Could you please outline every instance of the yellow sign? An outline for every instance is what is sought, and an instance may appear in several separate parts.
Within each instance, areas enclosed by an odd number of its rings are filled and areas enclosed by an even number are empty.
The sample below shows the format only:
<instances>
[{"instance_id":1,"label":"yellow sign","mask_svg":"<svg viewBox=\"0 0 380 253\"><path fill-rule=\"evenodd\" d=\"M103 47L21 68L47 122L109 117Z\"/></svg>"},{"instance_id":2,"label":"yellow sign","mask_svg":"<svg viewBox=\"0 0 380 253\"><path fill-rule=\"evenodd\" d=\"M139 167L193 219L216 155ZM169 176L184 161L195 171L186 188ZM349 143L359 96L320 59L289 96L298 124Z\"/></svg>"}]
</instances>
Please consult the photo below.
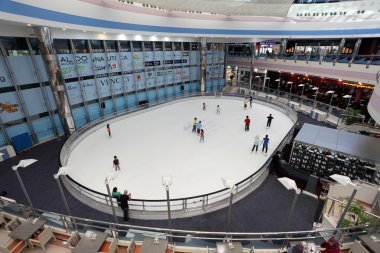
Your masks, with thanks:
<instances>
[{"instance_id":1,"label":"yellow sign","mask_svg":"<svg viewBox=\"0 0 380 253\"><path fill-rule=\"evenodd\" d=\"M18 104L7 104L9 105L1 103L0 104L0 113L5 111L6 112L10 113L17 112L18 110Z\"/></svg>"}]
</instances>

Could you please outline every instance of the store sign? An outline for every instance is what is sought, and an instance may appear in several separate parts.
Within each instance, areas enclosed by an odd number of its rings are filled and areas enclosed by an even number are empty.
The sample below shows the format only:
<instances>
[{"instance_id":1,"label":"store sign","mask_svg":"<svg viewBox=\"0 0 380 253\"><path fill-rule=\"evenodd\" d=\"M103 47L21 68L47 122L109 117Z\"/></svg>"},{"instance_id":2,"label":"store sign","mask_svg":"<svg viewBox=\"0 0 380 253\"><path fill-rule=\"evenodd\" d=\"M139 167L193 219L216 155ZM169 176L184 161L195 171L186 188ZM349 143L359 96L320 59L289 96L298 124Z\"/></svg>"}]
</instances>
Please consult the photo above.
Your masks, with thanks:
<instances>
[{"instance_id":1,"label":"store sign","mask_svg":"<svg viewBox=\"0 0 380 253\"><path fill-rule=\"evenodd\" d=\"M18 111L18 106L20 105L16 104L10 104L0 103L0 113L5 112L9 113L13 113Z\"/></svg>"}]
</instances>

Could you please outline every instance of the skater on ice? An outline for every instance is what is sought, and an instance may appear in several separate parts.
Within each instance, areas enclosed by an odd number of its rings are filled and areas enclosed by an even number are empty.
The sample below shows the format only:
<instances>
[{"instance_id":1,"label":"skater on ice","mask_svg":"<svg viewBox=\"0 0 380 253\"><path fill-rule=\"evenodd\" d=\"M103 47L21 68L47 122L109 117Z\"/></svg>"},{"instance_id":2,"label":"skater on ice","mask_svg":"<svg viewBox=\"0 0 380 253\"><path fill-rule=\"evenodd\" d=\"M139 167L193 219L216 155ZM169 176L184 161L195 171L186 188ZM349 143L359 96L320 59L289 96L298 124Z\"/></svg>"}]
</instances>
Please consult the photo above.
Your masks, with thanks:
<instances>
[{"instance_id":1,"label":"skater on ice","mask_svg":"<svg viewBox=\"0 0 380 253\"><path fill-rule=\"evenodd\" d=\"M198 122L197 124L197 118L195 117L193 122L193 126L192 131L193 133L196 132Z\"/></svg>"},{"instance_id":2,"label":"skater on ice","mask_svg":"<svg viewBox=\"0 0 380 253\"><path fill-rule=\"evenodd\" d=\"M265 155L267 154L269 141L268 135L266 135L265 138L264 137L261 143L262 144L263 144L262 151L263 153L265 148Z\"/></svg>"},{"instance_id":3,"label":"skater on ice","mask_svg":"<svg viewBox=\"0 0 380 253\"><path fill-rule=\"evenodd\" d=\"M245 131L249 131L250 120L248 115L247 117L246 115L246 119L244 120L245 126Z\"/></svg>"},{"instance_id":4,"label":"skater on ice","mask_svg":"<svg viewBox=\"0 0 380 253\"><path fill-rule=\"evenodd\" d=\"M206 103L203 103L203 111L207 110L206 109Z\"/></svg>"},{"instance_id":5,"label":"skater on ice","mask_svg":"<svg viewBox=\"0 0 380 253\"><path fill-rule=\"evenodd\" d=\"M260 142L260 138L258 134L254 137L253 147L251 151L252 152L255 150L257 154L259 144Z\"/></svg>"},{"instance_id":6,"label":"skater on ice","mask_svg":"<svg viewBox=\"0 0 380 253\"><path fill-rule=\"evenodd\" d=\"M249 99L245 98L244 103L244 110L248 109L247 108L248 100Z\"/></svg>"},{"instance_id":7,"label":"skater on ice","mask_svg":"<svg viewBox=\"0 0 380 253\"><path fill-rule=\"evenodd\" d=\"M220 107L221 106L217 105L217 109L216 110L217 114L220 114Z\"/></svg>"},{"instance_id":8,"label":"skater on ice","mask_svg":"<svg viewBox=\"0 0 380 253\"><path fill-rule=\"evenodd\" d=\"M270 114L267 118L267 128L270 128L272 120L274 119L272 115Z\"/></svg>"},{"instance_id":9,"label":"skater on ice","mask_svg":"<svg viewBox=\"0 0 380 253\"><path fill-rule=\"evenodd\" d=\"M113 166L115 169L115 171L119 170L120 172L120 164L119 160L115 154L113 162Z\"/></svg>"},{"instance_id":10,"label":"skater on ice","mask_svg":"<svg viewBox=\"0 0 380 253\"><path fill-rule=\"evenodd\" d=\"M197 126L197 135L201 134L200 133L201 128L202 130L202 124L200 120Z\"/></svg>"},{"instance_id":11,"label":"skater on ice","mask_svg":"<svg viewBox=\"0 0 380 253\"><path fill-rule=\"evenodd\" d=\"M202 128L200 131L200 142L204 142L204 131Z\"/></svg>"},{"instance_id":12,"label":"skater on ice","mask_svg":"<svg viewBox=\"0 0 380 253\"><path fill-rule=\"evenodd\" d=\"M110 124L107 124L107 130L109 137L111 137L111 133Z\"/></svg>"},{"instance_id":13,"label":"skater on ice","mask_svg":"<svg viewBox=\"0 0 380 253\"><path fill-rule=\"evenodd\" d=\"M252 95L250 95L249 100L250 104L250 108L252 108L252 105L253 99Z\"/></svg>"}]
</instances>

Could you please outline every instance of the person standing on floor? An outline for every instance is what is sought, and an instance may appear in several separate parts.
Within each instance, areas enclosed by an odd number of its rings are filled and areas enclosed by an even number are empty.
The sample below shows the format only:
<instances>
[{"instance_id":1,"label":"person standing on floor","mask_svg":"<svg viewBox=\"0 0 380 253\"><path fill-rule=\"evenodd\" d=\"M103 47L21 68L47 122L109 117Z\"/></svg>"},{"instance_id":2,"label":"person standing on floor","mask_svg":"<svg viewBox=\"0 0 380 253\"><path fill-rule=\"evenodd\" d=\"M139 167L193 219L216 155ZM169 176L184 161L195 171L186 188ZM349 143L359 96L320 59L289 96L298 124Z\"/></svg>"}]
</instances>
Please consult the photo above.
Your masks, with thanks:
<instances>
[{"instance_id":1,"label":"person standing on floor","mask_svg":"<svg viewBox=\"0 0 380 253\"><path fill-rule=\"evenodd\" d=\"M119 160L115 154L113 162L113 166L115 169L115 171L119 170L120 172L120 164Z\"/></svg>"},{"instance_id":2,"label":"person standing on floor","mask_svg":"<svg viewBox=\"0 0 380 253\"><path fill-rule=\"evenodd\" d=\"M114 187L112 193L112 198L115 198L117 201L119 207L120 205L120 201L121 193L119 192L118 191L117 187Z\"/></svg>"},{"instance_id":3,"label":"person standing on floor","mask_svg":"<svg viewBox=\"0 0 380 253\"><path fill-rule=\"evenodd\" d=\"M216 110L217 114L220 114L220 107L221 106L217 105L217 109Z\"/></svg>"},{"instance_id":4,"label":"person standing on floor","mask_svg":"<svg viewBox=\"0 0 380 253\"><path fill-rule=\"evenodd\" d=\"M260 143L260 139L259 135L256 135L254 138L254 140L253 147L251 152L255 151L253 150L256 149L256 153L257 153L259 144Z\"/></svg>"},{"instance_id":5,"label":"person standing on floor","mask_svg":"<svg viewBox=\"0 0 380 253\"><path fill-rule=\"evenodd\" d=\"M111 133L110 124L106 124L108 125L106 126L109 137L111 137Z\"/></svg>"},{"instance_id":6,"label":"person standing on floor","mask_svg":"<svg viewBox=\"0 0 380 253\"><path fill-rule=\"evenodd\" d=\"M248 100L249 99L245 98L244 103L244 110L248 109L247 108Z\"/></svg>"},{"instance_id":7,"label":"person standing on floor","mask_svg":"<svg viewBox=\"0 0 380 253\"><path fill-rule=\"evenodd\" d=\"M267 128L270 128L272 120L274 119L272 115L270 114L267 118Z\"/></svg>"},{"instance_id":8,"label":"person standing on floor","mask_svg":"<svg viewBox=\"0 0 380 253\"><path fill-rule=\"evenodd\" d=\"M195 117L193 122L193 126L192 131L193 133L196 132L198 122L197 124L197 118Z\"/></svg>"},{"instance_id":9,"label":"person standing on floor","mask_svg":"<svg viewBox=\"0 0 380 253\"><path fill-rule=\"evenodd\" d=\"M252 108L252 106L253 98L251 94L249 100L250 104L250 108Z\"/></svg>"},{"instance_id":10,"label":"person standing on floor","mask_svg":"<svg viewBox=\"0 0 380 253\"><path fill-rule=\"evenodd\" d=\"M249 131L250 120L248 115L247 117L246 115L246 119L244 120L245 126L245 131Z\"/></svg>"},{"instance_id":11,"label":"person standing on floor","mask_svg":"<svg viewBox=\"0 0 380 253\"><path fill-rule=\"evenodd\" d=\"M204 142L204 131L202 128L200 131L200 142Z\"/></svg>"},{"instance_id":12,"label":"person standing on floor","mask_svg":"<svg viewBox=\"0 0 380 253\"><path fill-rule=\"evenodd\" d=\"M207 110L206 109L206 103L203 103L203 111Z\"/></svg>"},{"instance_id":13,"label":"person standing on floor","mask_svg":"<svg viewBox=\"0 0 380 253\"><path fill-rule=\"evenodd\" d=\"M266 135L265 138L264 137L261 143L262 144L263 144L262 151L263 153L265 148L265 155L267 154L269 141L268 135Z\"/></svg>"},{"instance_id":14,"label":"person standing on floor","mask_svg":"<svg viewBox=\"0 0 380 253\"><path fill-rule=\"evenodd\" d=\"M129 219L129 204L128 202L131 198L131 193L128 193L128 190L124 190L124 194L121 195L120 200L120 206L122 209L124 214L123 217L124 221L128 221Z\"/></svg>"},{"instance_id":15,"label":"person standing on floor","mask_svg":"<svg viewBox=\"0 0 380 253\"><path fill-rule=\"evenodd\" d=\"M202 125L201 121L199 121L197 127L197 135L201 134L200 133L201 128L202 130Z\"/></svg>"}]
</instances>

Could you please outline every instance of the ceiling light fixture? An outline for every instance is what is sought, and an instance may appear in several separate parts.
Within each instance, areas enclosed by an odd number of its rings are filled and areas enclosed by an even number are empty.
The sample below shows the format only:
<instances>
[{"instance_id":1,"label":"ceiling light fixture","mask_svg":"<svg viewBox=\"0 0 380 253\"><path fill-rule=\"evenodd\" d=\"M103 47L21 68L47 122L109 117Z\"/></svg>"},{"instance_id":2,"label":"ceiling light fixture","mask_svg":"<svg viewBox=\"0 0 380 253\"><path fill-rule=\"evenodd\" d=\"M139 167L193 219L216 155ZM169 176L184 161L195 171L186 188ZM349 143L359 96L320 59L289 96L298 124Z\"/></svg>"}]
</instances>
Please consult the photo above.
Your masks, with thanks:
<instances>
[{"instance_id":1,"label":"ceiling light fixture","mask_svg":"<svg viewBox=\"0 0 380 253\"><path fill-rule=\"evenodd\" d=\"M63 31L67 30L65 29L67 28L62 28Z\"/></svg>"},{"instance_id":2,"label":"ceiling light fixture","mask_svg":"<svg viewBox=\"0 0 380 253\"><path fill-rule=\"evenodd\" d=\"M27 26L29 27L33 26L32 25L28 23Z\"/></svg>"}]
</instances>

